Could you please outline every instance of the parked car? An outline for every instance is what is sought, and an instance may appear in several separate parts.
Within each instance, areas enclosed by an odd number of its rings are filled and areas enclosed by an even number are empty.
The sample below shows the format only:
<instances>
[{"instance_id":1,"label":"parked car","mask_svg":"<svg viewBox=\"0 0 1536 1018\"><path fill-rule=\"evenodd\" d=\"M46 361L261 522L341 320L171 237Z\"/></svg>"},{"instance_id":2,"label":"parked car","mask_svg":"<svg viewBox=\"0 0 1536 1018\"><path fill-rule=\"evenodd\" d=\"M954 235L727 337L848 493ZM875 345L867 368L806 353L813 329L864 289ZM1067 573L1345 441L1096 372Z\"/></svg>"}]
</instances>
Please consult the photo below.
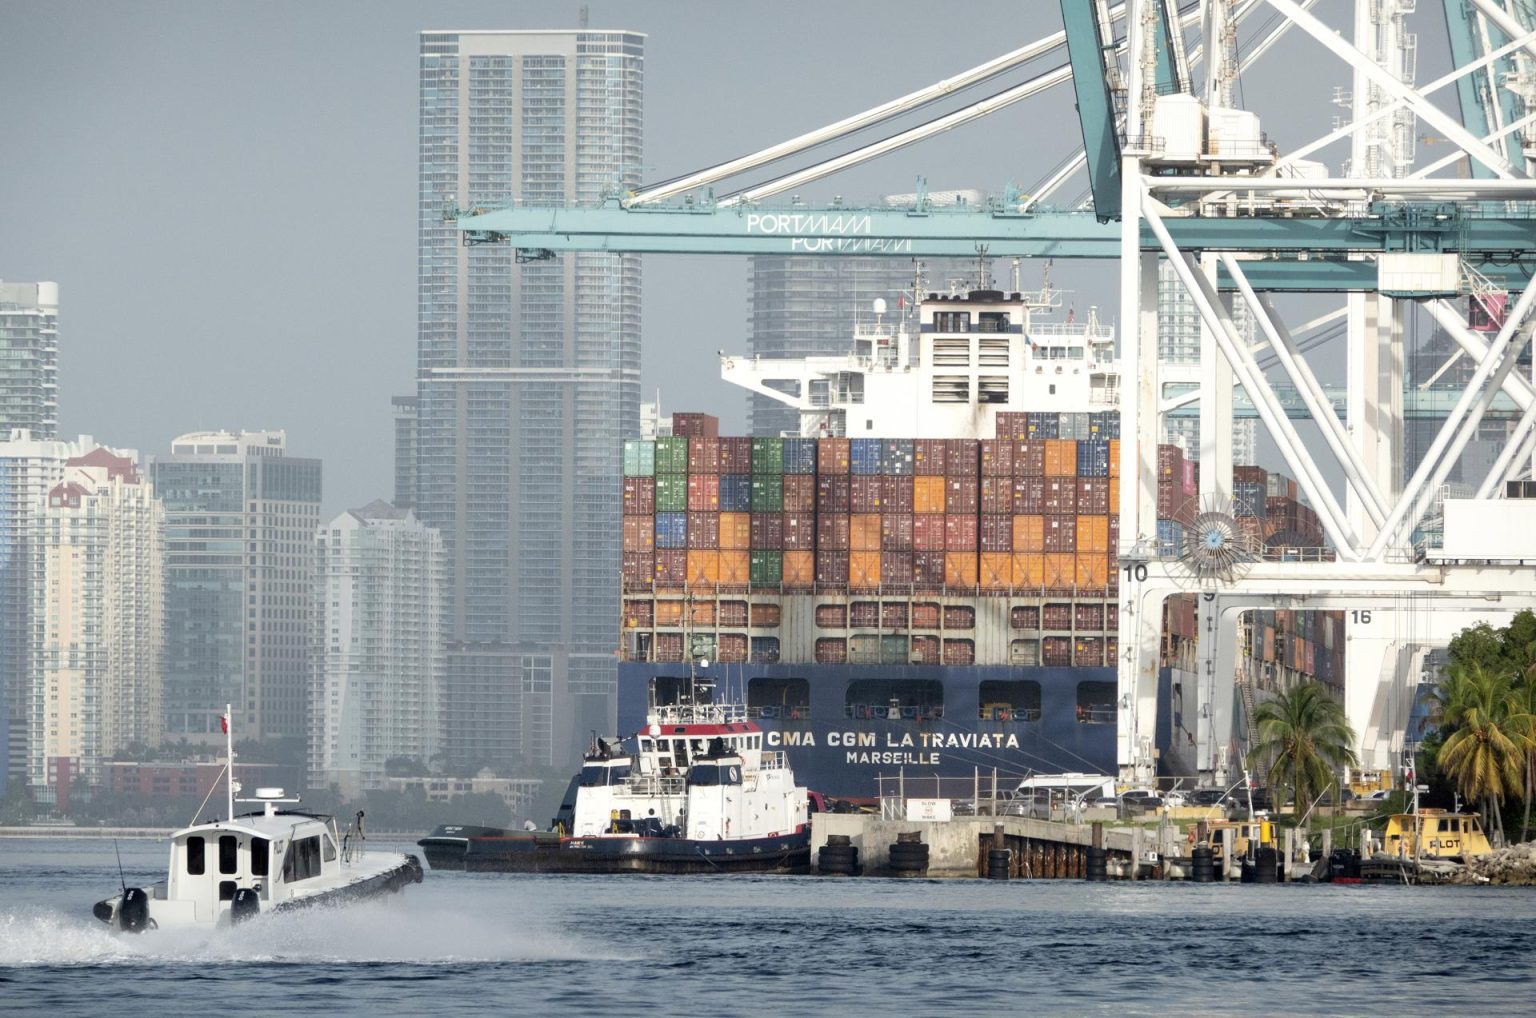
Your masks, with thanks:
<instances>
[{"instance_id":1,"label":"parked car","mask_svg":"<svg viewBox=\"0 0 1536 1018\"><path fill-rule=\"evenodd\" d=\"M1118 800L1122 814L1133 815L1152 811L1162 807L1164 801L1155 790L1147 789L1132 789L1121 793Z\"/></svg>"},{"instance_id":2,"label":"parked car","mask_svg":"<svg viewBox=\"0 0 1536 1018\"><path fill-rule=\"evenodd\" d=\"M1197 789L1188 794L1187 805L1202 807L1221 807L1227 805L1227 799L1223 790L1219 789Z\"/></svg>"}]
</instances>

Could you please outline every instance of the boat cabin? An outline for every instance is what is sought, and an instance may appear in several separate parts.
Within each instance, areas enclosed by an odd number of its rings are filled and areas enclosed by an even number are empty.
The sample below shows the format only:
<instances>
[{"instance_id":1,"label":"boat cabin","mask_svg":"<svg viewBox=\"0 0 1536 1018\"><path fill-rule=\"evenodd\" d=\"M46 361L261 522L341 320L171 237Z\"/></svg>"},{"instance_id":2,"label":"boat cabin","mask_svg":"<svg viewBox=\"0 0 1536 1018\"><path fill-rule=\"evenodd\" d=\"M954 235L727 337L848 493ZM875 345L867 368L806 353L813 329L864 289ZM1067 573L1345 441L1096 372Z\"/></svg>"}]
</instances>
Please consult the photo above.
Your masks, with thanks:
<instances>
[{"instance_id":1,"label":"boat cabin","mask_svg":"<svg viewBox=\"0 0 1536 1018\"><path fill-rule=\"evenodd\" d=\"M1475 815L1451 813L1437 809L1420 809L1418 813L1394 814L1388 819L1383 838L1383 849L1386 854L1402 858L1431 858L1460 859L1487 854L1493 849L1481 828L1480 818Z\"/></svg>"},{"instance_id":2,"label":"boat cabin","mask_svg":"<svg viewBox=\"0 0 1536 1018\"><path fill-rule=\"evenodd\" d=\"M341 853L333 821L309 815L266 813L203 825L178 832L173 841L166 884L154 889L158 913L173 907L189 910L185 919L194 922L215 922L228 910L241 888L253 891L260 902L268 904L308 895L308 884L320 877L337 875L341 867Z\"/></svg>"}]
</instances>

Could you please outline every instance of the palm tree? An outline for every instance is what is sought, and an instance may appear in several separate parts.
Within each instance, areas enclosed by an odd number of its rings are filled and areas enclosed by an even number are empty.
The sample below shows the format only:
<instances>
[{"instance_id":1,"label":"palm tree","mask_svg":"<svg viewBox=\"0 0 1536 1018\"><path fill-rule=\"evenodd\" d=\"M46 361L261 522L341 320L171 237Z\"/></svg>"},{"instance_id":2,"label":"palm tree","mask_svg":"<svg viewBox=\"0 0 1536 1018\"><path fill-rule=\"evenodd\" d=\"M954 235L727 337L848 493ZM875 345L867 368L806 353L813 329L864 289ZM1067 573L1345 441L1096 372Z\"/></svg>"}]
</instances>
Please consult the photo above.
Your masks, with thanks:
<instances>
[{"instance_id":1,"label":"palm tree","mask_svg":"<svg viewBox=\"0 0 1536 1018\"><path fill-rule=\"evenodd\" d=\"M1523 794L1527 758L1532 749L1532 715L1517 697L1512 674L1474 661L1454 670L1432 697L1448 733L1436 760L1469 801L1483 803L1484 824L1504 835L1501 811L1494 806L1508 796Z\"/></svg>"},{"instance_id":2,"label":"palm tree","mask_svg":"<svg viewBox=\"0 0 1536 1018\"><path fill-rule=\"evenodd\" d=\"M1358 758L1353 748L1357 737L1348 722L1342 705L1330 697L1322 683L1313 681L1302 684L1259 705L1254 712L1257 738L1248 755L1249 766L1254 768L1267 762L1271 785L1292 792L1298 809L1310 804L1335 782L1337 772L1345 766L1358 766Z\"/></svg>"}]
</instances>

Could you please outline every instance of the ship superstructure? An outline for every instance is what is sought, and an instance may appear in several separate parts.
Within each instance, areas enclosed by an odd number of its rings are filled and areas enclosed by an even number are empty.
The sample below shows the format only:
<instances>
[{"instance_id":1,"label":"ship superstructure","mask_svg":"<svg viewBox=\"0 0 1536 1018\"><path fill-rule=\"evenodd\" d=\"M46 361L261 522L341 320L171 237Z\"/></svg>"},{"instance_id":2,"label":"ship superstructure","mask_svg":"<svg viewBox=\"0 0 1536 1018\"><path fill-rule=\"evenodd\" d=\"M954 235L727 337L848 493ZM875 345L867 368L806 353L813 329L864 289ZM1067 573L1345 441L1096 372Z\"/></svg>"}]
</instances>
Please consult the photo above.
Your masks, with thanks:
<instances>
[{"instance_id":1,"label":"ship superstructure","mask_svg":"<svg viewBox=\"0 0 1536 1018\"><path fill-rule=\"evenodd\" d=\"M779 438L720 437L712 417L677 415L672 436L625 444L623 602L619 695L620 725L639 725L652 705L683 701L699 670L744 700L771 748L784 748L808 786L834 795L871 796L879 775L1110 771L1116 760L1118 630L1119 376L1112 335L1090 313L1082 324L1040 322L1051 295L985 290L956 295L928 294L915 308L859 331L847 356L788 361L722 361L725 377L769 393L794 382L784 400L801 409L803 435ZM1158 739L1172 774L1194 753L1194 594L1170 599L1165 612ZM1278 683L1286 670L1331 676L1334 660L1305 648L1342 645L1321 613L1258 614L1247 631L1245 663L1251 684ZM1235 471L1237 524L1259 546L1273 537L1289 546L1322 544L1315 518L1286 479L1246 466ZM1173 445L1159 448L1159 543L1177 556L1198 503L1198 466Z\"/></svg>"}]
</instances>

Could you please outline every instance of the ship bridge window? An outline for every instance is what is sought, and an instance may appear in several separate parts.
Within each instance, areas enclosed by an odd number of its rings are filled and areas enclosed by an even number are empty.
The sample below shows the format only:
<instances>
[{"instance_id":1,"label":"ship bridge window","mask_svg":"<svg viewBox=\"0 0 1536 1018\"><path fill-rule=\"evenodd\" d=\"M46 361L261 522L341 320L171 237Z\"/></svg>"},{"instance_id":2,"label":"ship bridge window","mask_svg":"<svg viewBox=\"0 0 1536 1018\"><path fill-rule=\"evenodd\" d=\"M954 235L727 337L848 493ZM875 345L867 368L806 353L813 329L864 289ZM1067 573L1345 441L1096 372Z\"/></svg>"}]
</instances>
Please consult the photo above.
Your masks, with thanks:
<instances>
[{"instance_id":1,"label":"ship bridge window","mask_svg":"<svg viewBox=\"0 0 1536 1018\"><path fill-rule=\"evenodd\" d=\"M971 315L970 311L939 311L933 315L933 326L936 332L970 332Z\"/></svg>"},{"instance_id":2,"label":"ship bridge window","mask_svg":"<svg viewBox=\"0 0 1536 1018\"><path fill-rule=\"evenodd\" d=\"M1078 684L1076 712L1078 722L1084 724L1115 724L1117 715L1116 704L1117 684L1112 682L1086 681Z\"/></svg>"},{"instance_id":3,"label":"ship bridge window","mask_svg":"<svg viewBox=\"0 0 1536 1018\"><path fill-rule=\"evenodd\" d=\"M581 773L581 786L586 787L599 787L624 784L628 779L632 768L628 763L620 765L588 764L583 766Z\"/></svg>"},{"instance_id":4,"label":"ship bridge window","mask_svg":"<svg viewBox=\"0 0 1536 1018\"><path fill-rule=\"evenodd\" d=\"M846 693L845 716L857 720L922 721L942 717L944 708L943 687L940 681L928 679L915 680L903 679L859 679L849 683Z\"/></svg>"},{"instance_id":5,"label":"ship bridge window","mask_svg":"<svg viewBox=\"0 0 1536 1018\"><path fill-rule=\"evenodd\" d=\"M733 786L742 784L742 773L740 763L735 761L715 763L698 763L688 769L687 782L690 786Z\"/></svg>"},{"instance_id":6,"label":"ship bridge window","mask_svg":"<svg viewBox=\"0 0 1536 1018\"><path fill-rule=\"evenodd\" d=\"M1006 312L979 312L977 318L977 331L985 333L992 332L1004 332L1008 331L1009 317Z\"/></svg>"},{"instance_id":7,"label":"ship bridge window","mask_svg":"<svg viewBox=\"0 0 1536 1018\"><path fill-rule=\"evenodd\" d=\"M979 694L980 705L979 716L982 720L1003 722L1018 721L1038 721L1041 715L1041 685L1034 681L1012 681L991 680L980 683Z\"/></svg>"},{"instance_id":8,"label":"ship bridge window","mask_svg":"<svg viewBox=\"0 0 1536 1018\"><path fill-rule=\"evenodd\" d=\"M802 678L783 678L755 677L749 679L747 692L749 717L759 718L801 720L810 718L809 682Z\"/></svg>"}]
</instances>

